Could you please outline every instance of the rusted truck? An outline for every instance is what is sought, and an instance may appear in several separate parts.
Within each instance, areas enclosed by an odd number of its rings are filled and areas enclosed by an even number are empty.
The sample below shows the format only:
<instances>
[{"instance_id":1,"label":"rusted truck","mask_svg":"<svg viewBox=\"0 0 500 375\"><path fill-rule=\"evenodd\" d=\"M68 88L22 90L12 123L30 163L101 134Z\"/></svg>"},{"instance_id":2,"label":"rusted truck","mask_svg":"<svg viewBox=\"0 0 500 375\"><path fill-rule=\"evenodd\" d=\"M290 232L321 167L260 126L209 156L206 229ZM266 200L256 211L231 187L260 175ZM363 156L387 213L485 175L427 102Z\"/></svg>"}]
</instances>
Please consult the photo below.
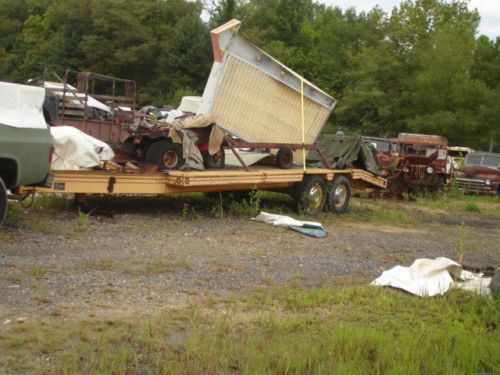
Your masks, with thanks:
<instances>
[{"instance_id":1,"label":"rusted truck","mask_svg":"<svg viewBox=\"0 0 500 375\"><path fill-rule=\"evenodd\" d=\"M28 81L32 85L38 85L45 88L47 94L44 106L50 117L52 126L67 125L72 126L95 138L112 145L116 148L130 135L127 129L133 121L135 113L136 101L136 84L134 80L123 79L91 72L81 72L68 69L62 77L51 71L46 70L41 78Z\"/></svg>"},{"instance_id":2,"label":"rusted truck","mask_svg":"<svg viewBox=\"0 0 500 375\"><path fill-rule=\"evenodd\" d=\"M365 140L373 144L377 151L377 157L381 166L384 170L389 182L389 189L391 193L400 194L410 189L424 189L433 191L437 191L441 189L452 175L451 164L448 159L448 143L447 139L436 135L429 135L405 133L400 133L397 138L364 137Z\"/></svg>"},{"instance_id":3,"label":"rusted truck","mask_svg":"<svg viewBox=\"0 0 500 375\"><path fill-rule=\"evenodd\" d=\"M454 182L458 187L463 189L469 193L497 195L500 194L500 154L496 153L480 152L468 153L465 158L463 168L460 177L455 178Z\"/></svg>"}]
</instances>

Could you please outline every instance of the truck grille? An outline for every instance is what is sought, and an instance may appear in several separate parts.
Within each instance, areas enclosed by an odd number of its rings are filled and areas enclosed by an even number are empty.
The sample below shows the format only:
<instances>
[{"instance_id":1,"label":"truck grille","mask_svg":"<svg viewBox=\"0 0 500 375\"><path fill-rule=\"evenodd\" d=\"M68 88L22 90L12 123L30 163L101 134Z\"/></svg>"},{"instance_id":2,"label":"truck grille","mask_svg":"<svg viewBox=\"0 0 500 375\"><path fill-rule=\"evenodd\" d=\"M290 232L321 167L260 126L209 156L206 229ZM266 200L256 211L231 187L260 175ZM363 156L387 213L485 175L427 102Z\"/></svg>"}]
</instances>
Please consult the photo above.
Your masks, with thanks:
<instances>
[{"instance_id":1,"label":"truck grille","mask_svg":"<svg viewBox=\"0 0 500 375\"><path fill-rule=\"evenodd\" d=\"M454 181L454 185L458 187L463 189L468 192L483 193L494 193L490 185L486 185L485 181L483 180L463 178L456 178Z\"/></svg>"}]
</instances>

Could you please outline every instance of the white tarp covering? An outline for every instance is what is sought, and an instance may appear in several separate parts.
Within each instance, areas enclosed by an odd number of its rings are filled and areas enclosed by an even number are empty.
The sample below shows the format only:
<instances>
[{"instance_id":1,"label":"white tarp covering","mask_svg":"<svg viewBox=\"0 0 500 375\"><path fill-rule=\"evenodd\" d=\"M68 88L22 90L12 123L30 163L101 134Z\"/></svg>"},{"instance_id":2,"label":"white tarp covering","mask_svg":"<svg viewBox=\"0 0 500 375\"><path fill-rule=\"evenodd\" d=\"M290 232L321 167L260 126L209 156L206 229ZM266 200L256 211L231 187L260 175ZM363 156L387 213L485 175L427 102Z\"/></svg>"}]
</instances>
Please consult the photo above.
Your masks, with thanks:
<instances>
[{"instance_id":1,"label":"white tarp covering","mask_svg":"<svg viewBox=\"0 0 500 375\"><path fill-rule=\"evenodd\" d=\"M257 163L263 159L269 156L269 154L260 152L250 151L237 150L238 154L243 160L247 166L251 166ZM228 166L242 167L241 163L232 151L225 154L225 165Z\"/></svg>"},{"instance_id":2,"label":"white tarp covering","mask_svg":"<svg viewBox=\"0 0 500 375\"><path fill-rule=\"evenodd\" d=\"M76 128L69 126L57 126L51 128L54 150L53 160L51 165L51 169L58 170L79 170L102 166L103 162L111 160L115 155L109 145L84 133Z\"/></svg>"},{"instance_id":3,"label":"white tarp covering","mask_svg":"<svg viewBox=\"0 0 500 375\"><path fill-rule=\"evenodd\" d=\"M20 128L47 129L47 125L44 118L42 108L45 96L45 91L43 88L3 82L0 82L0 124Z\"/></svg>"},{"instance_id":4,"label":"white tarp covering","mask_svg":"<svg viewBox=\"0 0 500 375\"><path fill-rule=\"evenodd\" d=\"M384 286L389 286L401 289L418 296L427 296L444 295L451 287L456 287L477 292L483 294L489 293L488 287L492 278L485 278L467 271L463 271L461 265L445 257L440 257L435 259L417 259L410 267L398 266L382 273L382 275L372 282L371 285ZM455 282L454 279L464 280L465 282Z\"/></svg>"},{"instance_id":5,"label":"white tarp covering","mask_svg":"<svg viewBox=\"0 0 500 375\"><path fill-rule=\"evenodd\" d=\"M66 89L68 90L65 95L66 99L75 103L76 104L84 104L85 97L85 93L73 92L77 89L70 84L66 84ZM88 95L87 98L87 107L91 107L99 109L106 112L111 112L111 108L103 103ZM43 86L48 90L54 90L55 93L62 98L64 86L64 83L45 81ZM128 110L132 110L129 107Z\"/></svg>"}]
</instances>

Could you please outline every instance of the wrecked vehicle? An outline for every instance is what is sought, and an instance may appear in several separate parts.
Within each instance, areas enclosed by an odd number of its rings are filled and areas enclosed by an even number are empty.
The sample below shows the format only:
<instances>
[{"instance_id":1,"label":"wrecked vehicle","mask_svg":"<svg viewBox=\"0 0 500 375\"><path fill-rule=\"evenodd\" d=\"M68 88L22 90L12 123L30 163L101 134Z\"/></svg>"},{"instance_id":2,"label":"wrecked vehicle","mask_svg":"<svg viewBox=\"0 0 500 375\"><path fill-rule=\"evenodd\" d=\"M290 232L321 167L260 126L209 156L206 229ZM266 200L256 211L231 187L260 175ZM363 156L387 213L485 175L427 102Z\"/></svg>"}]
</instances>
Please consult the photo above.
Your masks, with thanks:
<instances>
[{"instance_id":1,"label":"wrecked vehicle","mask_svg":"<svg viewBox=\"0 0 500 375\"><path fill-rule=\"evenodd\" d=\"M451 160L451 166L453 169L453 173L456 174L463 171L464 161L465 157L471 153L476 151L471 148L459 146L449 146L448 149L448 155Z\"/></svg>"},{"instance_id":2,"label":"wrecked vehicle","mask_svg":"<svg viewBox=\"0 0 500 375\"><path fill-rule=\"evenodd\" d=\"M65 73L64 78L59 77L55 72L45 71L41 78L28 81L29 85L37 85L45 88L47 93L45 106L50 117L50 125L55 126L72 126L95 138L114 146L119 145L129 134L126 127L133 122L136 103L136 85L135 81L89 72L80 72L69 69ZM50 75L54 76L55 81L48 80ZM75 83L75 87L70 84L70 80Z\"/></svg>"},{"instance_id":3,"label":"wrecked vehicle","mask_svg":"<svg viewBox=\"0 0 500 375\"><path fill-rule=\"evenodd\" d=\"M466 155L464 162L463 171L460 177L455 178L454 183L459 187L469 193L484 194L500 194L500 154L496 153L480 152L474 152Z\"/></svg>"},{"instance_id":4,"label":"wrecked vehicle","mask_svg":"<svg viewBox=\"0 0 500 375\"><path fill-rule=\"evenodd\" d=\"M49 171L49 166L51 161L52 143L50 129L46 121L42 107L45 99L45 91L41 88L2 82L0 82L0 224L5 217L7 209L8 189L15 192L20 185L31 186L45 183ZM15 194L11 198L18 198Z\"/></svg>"},{"instance_id":5,"label":"wrecked vehicle","mask_svg":"<svg viewBox=\"0 0 500 375\"><path fill-rule=\"evenodd\" d=\"M194 115L177 110L173 110L158 118L147 114L136 118L136 123L129 127L130 135L124 142L122 149L135 157L139 161L159 166L159 170L173 170L185 167L200 170L214 168L224 169L225 152L223 146L224 133L215 123L215 117L208 115Z\"/></svg>"},{"instance_id":6,"label":"wrecked vehicle","mask_svg":"<svg viewBox=\"0 0 500 375\"><path fill-rule=\"evenodd\" d=\"M391 139L378 137L363 137L363 140L370 143L374 147L379 164L384 171L387 171L395 167L392 155L395 150L394 144Z\"/></svg>"},{"instance_id":7,"label":"wrecked vehicle","mask_svg":"<svg viewBox=\"0 0 500 375\"><path fill-rule=\"evenodd\" d=\"M400 194L410 189L416 189L421 188L433 191L437 191L441 189L452 175L452 171L448 158L448 140L440 136L405 133L400 133L397 138L387 138L363 137L377 149L377 157L389 181L389 189L391 193Z\"/></svg>"}]
</instances>

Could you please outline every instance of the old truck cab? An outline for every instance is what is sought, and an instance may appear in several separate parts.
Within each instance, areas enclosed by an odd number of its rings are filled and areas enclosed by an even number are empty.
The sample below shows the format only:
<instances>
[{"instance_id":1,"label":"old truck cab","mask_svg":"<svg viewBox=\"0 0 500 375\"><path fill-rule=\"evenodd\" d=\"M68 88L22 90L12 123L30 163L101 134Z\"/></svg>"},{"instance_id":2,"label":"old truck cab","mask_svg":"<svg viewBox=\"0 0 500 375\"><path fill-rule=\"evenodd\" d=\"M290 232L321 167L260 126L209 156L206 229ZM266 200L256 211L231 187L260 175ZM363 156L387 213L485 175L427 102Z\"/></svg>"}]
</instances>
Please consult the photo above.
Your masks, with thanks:
<instances>
[{"instance_id":1,"label":"old truck cab","mask_svg":"<svg viewBox=\"0 0 500 375\"><path fill-rule=\"evenodd\" d=\"M7 190L15 191L16 188L22 185L36 185L44 182L49 172L52 144L51 132L44 116L43 106L45 98L45 90L42 88L3 82L0 82L0 224L5 217L7 209Z\"/></svg>"},{"instance_id":2,"label":"old truck cab","mask_svg":"<svg viewBox=\"0 0 500 375\"><path fill-rule=\"evenodd\" d=\"M462 188L467 192L481 194L500 194L500 154L496 153L480 152L474 152L469 154L465 157L463 169L461 177L455 179L455 183L458 187Z\"/></svg>"}]
</instances>

